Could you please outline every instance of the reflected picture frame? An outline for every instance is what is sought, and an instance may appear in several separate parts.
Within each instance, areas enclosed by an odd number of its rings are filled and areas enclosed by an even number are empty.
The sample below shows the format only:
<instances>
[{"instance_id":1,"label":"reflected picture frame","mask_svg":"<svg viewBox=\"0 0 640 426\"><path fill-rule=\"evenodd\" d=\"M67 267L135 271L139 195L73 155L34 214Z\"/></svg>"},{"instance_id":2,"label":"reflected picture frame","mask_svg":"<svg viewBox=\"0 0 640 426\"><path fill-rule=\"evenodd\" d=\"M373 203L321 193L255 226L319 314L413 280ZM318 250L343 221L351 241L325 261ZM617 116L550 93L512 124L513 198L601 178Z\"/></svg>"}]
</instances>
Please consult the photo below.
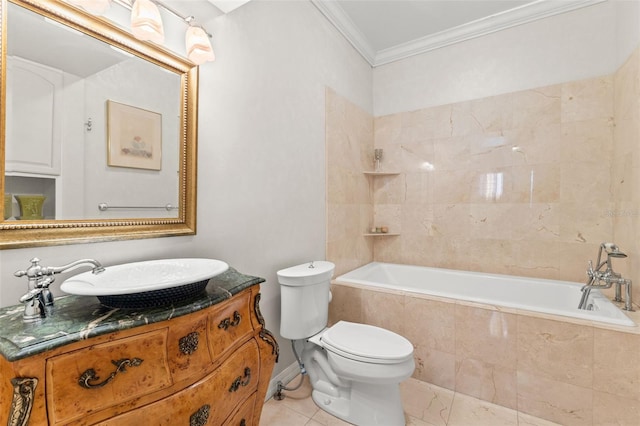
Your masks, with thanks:
<instances>
[{"instance_id":1,"label":"reflected picture frame","mask_svg":"<svg viewBox=\"0 0 640 426\"><path fill-rule=\"evenodd\" d=\"M161 171L162 153L162 114L113 101L107 99L107 165L111 167L119 167Z\"/></svg>"}]
</instances>

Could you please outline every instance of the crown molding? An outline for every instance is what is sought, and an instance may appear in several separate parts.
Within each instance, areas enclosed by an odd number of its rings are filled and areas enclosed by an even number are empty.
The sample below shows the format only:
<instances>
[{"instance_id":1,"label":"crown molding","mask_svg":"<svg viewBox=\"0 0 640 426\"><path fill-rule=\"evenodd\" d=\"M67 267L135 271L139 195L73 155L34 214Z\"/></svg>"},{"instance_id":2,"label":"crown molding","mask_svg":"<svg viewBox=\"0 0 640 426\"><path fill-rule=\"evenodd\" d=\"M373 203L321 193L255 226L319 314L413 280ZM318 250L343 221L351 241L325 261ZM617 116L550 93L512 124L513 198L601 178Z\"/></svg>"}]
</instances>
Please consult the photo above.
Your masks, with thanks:
<instances>
[{"instance_id":1,"label":"crown molding","mask_svg":"<svg viewBox=\"0 0 640 426\"><path fill-rule=\"evenodd\" d=\"M311 0L312 4L320 11L361 55L372 67L376 61L376 52L372 46L364 35L342 8L337 1L315 0Z\"/></svg>"},{"instance_id":2,"label":"crown molding","mask_svg":"<svg viewBox=\"0 0 640 426\"><path fill-rule=\"evenodd\" d=\"M534 21L601 3L609 0L540 0L509 10L483 18L443 31L414 40L386 49L375 51L366 38L340 6L337 1L310 0L352 45L372 67L378 66L447 46Z\"/></svg>"}]
</instances>

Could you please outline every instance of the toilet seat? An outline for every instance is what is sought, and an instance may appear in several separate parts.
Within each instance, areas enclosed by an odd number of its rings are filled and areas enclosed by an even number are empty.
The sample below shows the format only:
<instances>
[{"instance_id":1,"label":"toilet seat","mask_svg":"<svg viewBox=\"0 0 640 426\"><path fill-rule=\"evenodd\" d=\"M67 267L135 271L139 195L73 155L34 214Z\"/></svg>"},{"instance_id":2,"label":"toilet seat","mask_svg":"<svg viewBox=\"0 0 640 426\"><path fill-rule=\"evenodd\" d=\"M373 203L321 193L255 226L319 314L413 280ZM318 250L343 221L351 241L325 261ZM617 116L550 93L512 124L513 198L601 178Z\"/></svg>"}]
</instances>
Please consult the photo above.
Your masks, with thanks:
<instances>
[{"instance_id":1,"label":"toilet seat","mask_svg":"<svg viewBox=\"0 0 640 426\"><path fill-rule=\"evenodd\" d=\"M413 345L405 338L389 330L369 325L340 321L321 333L317 342L327 350L344 357L357 361L376 364L397 364L413 358Z\"/></svg>"}]
</instances>

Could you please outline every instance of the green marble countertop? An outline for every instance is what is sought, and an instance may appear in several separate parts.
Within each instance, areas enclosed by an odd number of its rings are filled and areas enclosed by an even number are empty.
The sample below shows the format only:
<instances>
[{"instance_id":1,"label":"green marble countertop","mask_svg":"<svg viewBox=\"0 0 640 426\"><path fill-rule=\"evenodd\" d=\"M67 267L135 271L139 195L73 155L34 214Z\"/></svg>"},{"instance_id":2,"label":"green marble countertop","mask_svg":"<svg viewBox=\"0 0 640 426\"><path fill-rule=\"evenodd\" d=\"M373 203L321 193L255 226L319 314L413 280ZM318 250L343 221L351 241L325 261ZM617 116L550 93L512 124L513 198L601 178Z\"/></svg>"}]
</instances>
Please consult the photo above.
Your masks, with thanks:
<instances>
[{"instance_id":1,"label":"green marble countertop","mask_svg":"<svg viewBox=\"0 0 640 426\"><path fill-rule=\"evenodd\" d=\"M22 320L24 305L16 305L0 309L0 354L9 361L14 361L53 349L70 343L113 332L162 321L195 312L226 300L245 289L264 282L262 278L245 275L238 272L231 267L226 272L211 279L203 293L191 299L165 307L142 309L123 309L109 308L101 305L95 296L65 296L55 299L54 310L51 316L35 322L27 323Z\"/></svg>"}]
</instances>

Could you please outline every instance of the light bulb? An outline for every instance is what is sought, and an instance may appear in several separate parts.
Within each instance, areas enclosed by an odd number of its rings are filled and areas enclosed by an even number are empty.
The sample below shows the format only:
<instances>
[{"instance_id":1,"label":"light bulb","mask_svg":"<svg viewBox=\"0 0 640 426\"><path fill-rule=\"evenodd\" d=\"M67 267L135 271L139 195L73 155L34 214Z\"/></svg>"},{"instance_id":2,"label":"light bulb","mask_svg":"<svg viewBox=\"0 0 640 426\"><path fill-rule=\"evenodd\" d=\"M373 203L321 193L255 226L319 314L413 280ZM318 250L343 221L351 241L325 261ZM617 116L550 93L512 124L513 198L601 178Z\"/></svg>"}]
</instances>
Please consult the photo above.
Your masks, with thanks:
<instances>
[{"instance_id":1,"label":"light bulb","mask_svg":"<svg viewBox=\"0 0 640 426\"><path fill-rule=\"evenodd\" d=\"M214 61L215 57L208 35L201 27L193 26L189 26L186 32L186 36L185 36L187 56L194 64L199 65L208 61Z\"/></svg>"},{"instance_id":2,"label":"light bulb","mask_svg":"<svg viewBox=\"0 0 640 426\"><path fill-rule=\"evenodd\" d=\"M149 0L136 0L132 7L131 20L131 31L134 36L141 40L148 40L159 44L164 41L164 31L160 13L157 6Z\"/></svg>"}]
</instances>

